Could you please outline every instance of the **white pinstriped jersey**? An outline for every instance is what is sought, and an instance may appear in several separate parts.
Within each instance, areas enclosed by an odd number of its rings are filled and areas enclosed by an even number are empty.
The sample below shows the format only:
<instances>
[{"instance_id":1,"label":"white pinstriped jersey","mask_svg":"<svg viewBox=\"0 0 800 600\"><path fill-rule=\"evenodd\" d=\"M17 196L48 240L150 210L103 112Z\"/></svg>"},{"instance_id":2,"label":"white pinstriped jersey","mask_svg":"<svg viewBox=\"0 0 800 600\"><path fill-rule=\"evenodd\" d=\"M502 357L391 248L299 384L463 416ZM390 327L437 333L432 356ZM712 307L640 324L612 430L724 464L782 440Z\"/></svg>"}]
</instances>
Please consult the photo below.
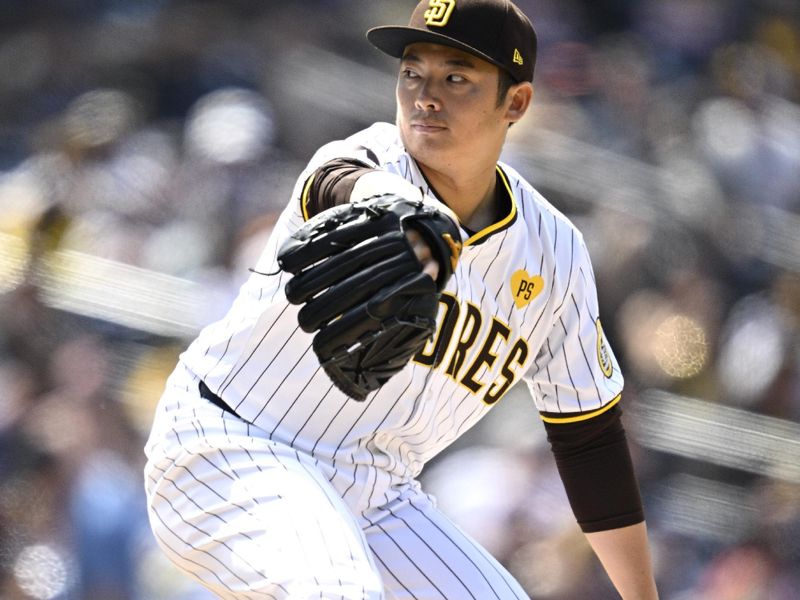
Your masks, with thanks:
<instances>
[{"instance_id":1,"label":"white pinstriped jersey","mask_svg":"<svg viewBox=\"0 0 800 600\"><path fill-rule=\"evenodd\" d=\"M363 511L391 500L400 484L413 482L424 464L476 423L514 383L524 378L545 421L581 420L609 408L618 400L624 382L615 358L602 336L593 273L584 240L578 230L515 171L501 162L497 174L512 199L508 213L500 221L472 235L465 232L462 258L441 299L436 337L415 360L362 403L348 399L329 381L311 349L312 336L297 327L297 307L287 304L282 289L291 275L279 271L275 258L281 243L304 222L303 194L306 181L317 167L334 157L354 157L401 176L435 197L417 166L402 146L396 126L380 122L346 139L321 147L299 178L291 199L277 223L257 266L225 318L205 328L180 360L246 420L267 432L270 437L336 467L332 482L351 507ZM432 357L437 343L444 351L434 365Z\"/></svg>"}]
</instances>

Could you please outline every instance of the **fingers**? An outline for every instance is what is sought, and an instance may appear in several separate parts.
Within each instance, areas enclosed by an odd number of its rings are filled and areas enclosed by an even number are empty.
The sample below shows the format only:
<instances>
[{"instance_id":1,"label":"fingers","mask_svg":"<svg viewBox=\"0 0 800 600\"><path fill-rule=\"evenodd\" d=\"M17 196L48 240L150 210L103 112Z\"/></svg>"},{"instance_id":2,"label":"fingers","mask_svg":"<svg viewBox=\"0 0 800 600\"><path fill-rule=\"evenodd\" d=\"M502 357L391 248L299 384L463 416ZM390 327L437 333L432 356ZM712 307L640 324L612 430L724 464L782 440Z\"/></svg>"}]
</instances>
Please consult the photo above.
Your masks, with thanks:
<instances>
[{"instance_id":1,"label":"fingers","mask_svg":"<svg viewBox=\"0 0 800 600\"><path fill-rule=\"evenodd\" d=\"M418 232L413 230L407 230L406 235L417 258L423 266L423 272L429 275L435 282L439 272L439 264L433 257L430 247Z\"/></svg>"}]
</instances>

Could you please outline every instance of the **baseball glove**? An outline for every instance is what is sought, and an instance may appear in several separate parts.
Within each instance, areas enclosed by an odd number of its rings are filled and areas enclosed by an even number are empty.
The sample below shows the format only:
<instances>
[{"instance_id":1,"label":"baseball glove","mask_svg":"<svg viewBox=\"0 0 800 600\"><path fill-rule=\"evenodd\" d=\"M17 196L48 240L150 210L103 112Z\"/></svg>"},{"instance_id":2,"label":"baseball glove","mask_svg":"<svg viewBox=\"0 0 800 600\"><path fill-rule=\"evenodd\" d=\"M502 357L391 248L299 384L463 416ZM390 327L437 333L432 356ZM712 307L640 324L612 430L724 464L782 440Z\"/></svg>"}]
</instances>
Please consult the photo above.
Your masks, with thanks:
<instances>
[{"instance_id":1,"label":"baseball glove","mask_svg":"<svg viewBox=\"0 0 800 600\"><path fill-rule=\"evenodd\" d=\"M298 314L299 325L305 332L314 333L313 349L325 371L336 386L347 395L360 401L402 369L415 354L422 349L435 330L439 295L456 267L461 248L459 228L452 218L431 204L409 200L389 193L333 207L324 211L309 220L283 244L278 253L278 266L295 276L284 286L288 302L302 306ZM425 274L405 234L409 228L419 231L440 266L437 281Z\"/></svg>"}]
</instances>

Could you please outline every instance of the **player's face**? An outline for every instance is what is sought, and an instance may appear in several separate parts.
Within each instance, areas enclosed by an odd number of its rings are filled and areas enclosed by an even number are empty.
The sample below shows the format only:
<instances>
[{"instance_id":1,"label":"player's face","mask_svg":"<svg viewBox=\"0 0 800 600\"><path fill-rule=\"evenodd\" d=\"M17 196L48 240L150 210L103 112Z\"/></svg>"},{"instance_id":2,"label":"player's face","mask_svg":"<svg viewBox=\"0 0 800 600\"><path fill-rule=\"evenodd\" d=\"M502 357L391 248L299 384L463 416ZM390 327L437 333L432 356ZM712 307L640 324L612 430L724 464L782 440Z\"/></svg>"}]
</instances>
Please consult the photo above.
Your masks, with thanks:
<instances>
[{"instance_id":1,"label":"player's face","mask_svg":"<svg viewBox=\"0 0 800 600\"><path fill-rule=\"evenodd\" d=\"M414 158L425 166L442 171L485 161L493 167L502 147L509 122L517 119L508 114L508 102L498 105L497 99L499 68L466 52L438 44L416 43L408 46L401 61L397 87L397 125L406 148Z\"/></svg>"}]
</instances>

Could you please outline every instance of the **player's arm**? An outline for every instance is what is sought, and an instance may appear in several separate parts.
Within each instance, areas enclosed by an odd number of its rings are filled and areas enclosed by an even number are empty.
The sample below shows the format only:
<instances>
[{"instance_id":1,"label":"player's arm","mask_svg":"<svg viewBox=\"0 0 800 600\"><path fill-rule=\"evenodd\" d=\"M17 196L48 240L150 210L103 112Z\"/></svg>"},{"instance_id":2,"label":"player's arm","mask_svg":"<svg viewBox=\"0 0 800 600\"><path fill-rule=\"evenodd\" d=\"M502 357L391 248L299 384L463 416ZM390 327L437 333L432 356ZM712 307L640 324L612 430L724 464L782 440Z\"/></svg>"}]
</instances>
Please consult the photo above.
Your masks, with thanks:
<instances>
[{"instance_id":1,"label":"player's arm","mask_svg":"<svg viewBox=\"0 0 800 600\"><path fill-rule=\"evenodd\" d=\"M624 429L620 418L621 412L617 404L609 409L584 420L560 419L554 415L543 414L547 434L566 493L578 523L622 598L626 600L651 600L657 598L644 519L642 504Z\"/></svg>"},{"instance_id":2,"label":"player's arm","mask_svg":"<svg viewBox=\"0 0 800 600\"><path fill-rule=\"evenodd\" d=\"M306 181L301 199L301 207L304 219L307 220L324 210L350 202L382 194L391 193L410 200L434 201L426 197L420 189L400 176L377 168L364 161L354 158L343 158L329 160L316 169ZM429 274L433 279L437 279L440 266L432 255L430 247L420 234L410 229L406 234L417 257L423 266L423 271ZM445 212L458 224L458 217L444 205L436 202L436 208Z\"/></svg>"},{"instance_id":3,"label":"player's arm","mask_svg":"<svg viewBox=\"0 0 800 600\"><path fill-rule=\"evenodd\" d=\"M616 529L587 533L586 537L610 578L624 600L656 600L658 596L652 571L650 554L645 522Z\"/></svg>"},{"instance_id":4,"label":"player's arm","mask_svg":"<svg viewBox=\"0 0 800 600\"><path fill-rule=\"evenodd\" d=\"M599 311L590 258L582 238L577 237L571 270L572 278L564 294L566 300L540 356L541 362L534 374L534 386L548 437L569 502L580 526L617 589L625 600L651 600L657 597L645 532L643 507L621 416L621 401L624 382L614 354L603 333L598 316Z\"/></svg>"},{"instance_id":5,"label":"player's arm","mask_svg":"<svg viewBox=\"0 0 800 600\"><path fill-rule=\"evenodd\" d=\"M373 166L354 158L336 158L326 162L316 169L307 179L303 189L301 200L301 208L305 221L326 209L350 202L353 189L358 179L362 176L374 170Z\"/></svg>"},{"instance_id":6,"label":"player's arm","mask_svg":"<svg viewBox=\"0 0 800 600\"><path fill-rule=\"evenodd\" d=\"M356 200L380 194L392 193L410 200L426 199L421 190L400 176L380 169L356 158L343 157L329 160L316 169L306 181L301 199L303 216L307 220L324 210ZM437 202L437 206L440 210L444 206Z\"/></svg>"}]
</instances>

